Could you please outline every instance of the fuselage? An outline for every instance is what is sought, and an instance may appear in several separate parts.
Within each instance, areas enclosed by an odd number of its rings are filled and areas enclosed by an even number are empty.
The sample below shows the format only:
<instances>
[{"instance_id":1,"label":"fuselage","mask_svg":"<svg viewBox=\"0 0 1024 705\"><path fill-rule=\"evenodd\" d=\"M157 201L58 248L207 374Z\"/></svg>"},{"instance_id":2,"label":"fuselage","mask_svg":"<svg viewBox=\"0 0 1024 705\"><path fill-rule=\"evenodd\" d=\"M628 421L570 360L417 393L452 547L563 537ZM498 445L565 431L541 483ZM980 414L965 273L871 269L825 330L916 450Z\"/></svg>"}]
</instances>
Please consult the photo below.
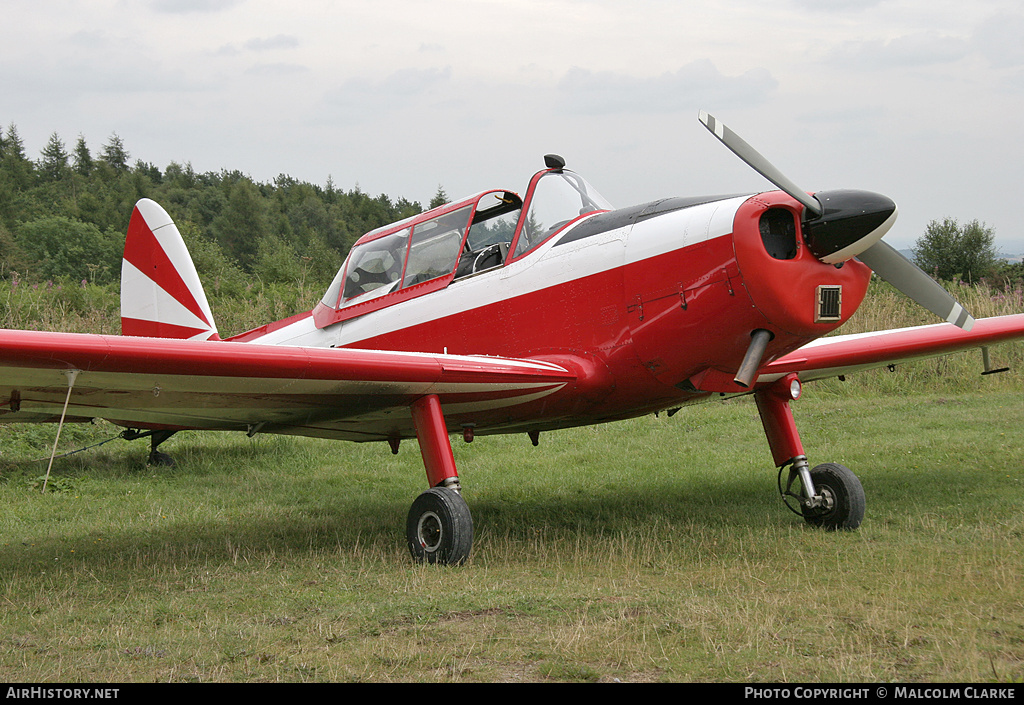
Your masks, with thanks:
<instances>
[{"instance_id":1,"label":"fuselage","mask_svg":"<svg viewBox=\"0 0 1024 705\"><path fill-rule=\"evenodd\" d=\"M367 235L357 243L324 300L313 311L237 336L235 340L265 344L336 347L495 356L551 361L575 373L577 381L544 398L513 406L445 414L450 428L471 427L482 433L540 430L625 418L699 401L713 395L747 392L732 380L756 329L772 334L763 358L765 363L837 328L857 309L867 287L871 270L854 259L839 265L824 264L807 249L801 233L802 206L784 193L666 200L614 211L596 200L548 229L538 228L535 204L543 177L563 175L560 169L536 174L523 201L510 192L485 192ZM502 217L516 226L484 243L473 243L494 194L508 205ZM418 246L437 260L439 252L453 252L448 271L432 270L422 282L411 277ZM405 265L400 253L353 273L389 242L403 242ZM498 250L497 259L472 272L467 259L486 257L489 250ZM449 246L434 224L466 221L466 227L449 231ZM433 241L417 236L426 222L434 228ZM542 235L528 241L530 230Z\"/></svg>"}]
</instances>

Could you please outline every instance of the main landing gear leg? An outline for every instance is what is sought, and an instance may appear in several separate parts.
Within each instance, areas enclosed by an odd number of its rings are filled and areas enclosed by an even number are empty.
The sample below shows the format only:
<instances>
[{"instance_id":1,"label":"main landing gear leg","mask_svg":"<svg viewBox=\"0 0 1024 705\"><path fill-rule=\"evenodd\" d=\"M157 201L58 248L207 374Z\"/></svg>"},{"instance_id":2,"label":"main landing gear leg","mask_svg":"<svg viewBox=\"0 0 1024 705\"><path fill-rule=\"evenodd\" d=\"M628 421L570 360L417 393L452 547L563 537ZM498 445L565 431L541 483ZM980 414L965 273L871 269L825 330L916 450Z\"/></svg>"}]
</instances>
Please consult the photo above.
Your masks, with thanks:
<instances>
[{"instance_id":1,"label":"main landing gear leg","mask_svg":"<svg viewBox=\"0 0 1024 705\"><path fill-rule=\"evenodd\" d=\"M779 489L785 503L787 497L793 497L801 503L799 512L808 524L831 530L854 530L862 523L865 510L865 496L861 483L851 470L837 463L827 463L811 468L804 452L789 403L799 398L801 390L799 380L795 374L791 374L772 385L755 391L755 400L776 466L780 468ZM781 471L787 465L791 466L785 490L781 487ZM792 487L799 477L801 490L799 494L794 493Z\"/></svg>"},{"instance_id":2,"label":"main landing gear leg","mask_svg":"<svg viewBox=\"0 0 1024 705\"><path fill-rule=\"evenodd\" d=\"M161 430L154 430L151 436L151 450L147 462L148 465L154 466L173 467L176 463L169 454L158 451L158 446L169 438L174 435L175 431Z\"/></svg>"},{"instance_id":3,"label":"main landing gear leg","mask_svg":"<svg viewBox=\"0 0 1024 705\"><path fill-rule=\"evenodd\" d=\"M157 430L141 431L137 429L126 428L120 435L126 440L134 440L148 436L151 440L151 449L147 461L147 465L156 466L173 467L176 463L171 456L165 453L158 451L158 446L177 432L170 430Z\"/></svg>"},{"instance_id":4,"label":"main landing gear leg","mask_svg":"<svg viewBox=\"0 0 1024 705\"><path fill-rule=\"evenodd\" d=\"M448 434L437 395L430 395L417 400L411 407L413 419L430 488L418 497L411 507L407 520L407 537L410 553L417 562L449 564L462 564L469 556L473 538L472 520L468 506L460 493L461 489Z\"/></svg>"}]
</instances>

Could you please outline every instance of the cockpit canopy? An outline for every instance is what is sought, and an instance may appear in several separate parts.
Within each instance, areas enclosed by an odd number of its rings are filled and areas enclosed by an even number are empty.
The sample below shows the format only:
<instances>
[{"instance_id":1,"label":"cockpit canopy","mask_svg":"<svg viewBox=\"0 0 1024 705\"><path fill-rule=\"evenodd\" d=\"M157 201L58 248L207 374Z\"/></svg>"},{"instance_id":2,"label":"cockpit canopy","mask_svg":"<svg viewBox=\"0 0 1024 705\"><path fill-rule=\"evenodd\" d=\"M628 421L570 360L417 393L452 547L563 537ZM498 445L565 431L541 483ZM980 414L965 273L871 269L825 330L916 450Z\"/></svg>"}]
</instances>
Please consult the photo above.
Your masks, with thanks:
<instances>
[{"instance_id":1,"label":"cockpit canopy","mask_svg":"<svg viewBox=\"0 0 1024 705\"><path fill-rule=\"evenodd\" d=\"M585 216L612 209L611 205L579 175L561 168L552 168L537 173L530 182L525 203L515 192L501 190L486 191L442 206L405 220L369 232L358 240L314 313L317 326L321 327L444 288L453 281L492 270L529 254L556 233Z\"/></svg>"}]
</instances>

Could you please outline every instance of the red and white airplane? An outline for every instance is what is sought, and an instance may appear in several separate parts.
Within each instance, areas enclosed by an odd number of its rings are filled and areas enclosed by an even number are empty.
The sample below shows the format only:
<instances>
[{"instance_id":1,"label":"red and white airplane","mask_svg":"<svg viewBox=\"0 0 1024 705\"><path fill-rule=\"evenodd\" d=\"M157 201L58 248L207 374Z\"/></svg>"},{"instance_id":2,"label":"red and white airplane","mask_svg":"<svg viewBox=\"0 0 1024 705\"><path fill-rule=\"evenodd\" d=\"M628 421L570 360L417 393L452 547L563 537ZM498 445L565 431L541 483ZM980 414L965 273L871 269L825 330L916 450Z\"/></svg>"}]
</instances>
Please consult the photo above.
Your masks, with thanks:
<instances>
[{"instance_id":1,"label":"red and white airplane","mask_svg":"<svg viewBox=\"0 0 1024 705\"><path fill-rule=\"evenodd\" d=\"M1024 314L976 321L935 282L881 240L896 218L896 205L884 196L861 191L803 192L724 125L702 112L701 120L721 141L782 190L750 195L665 199L617 210L553 154L522 196L502 189L479 193L368 233L359 239L316 308L222 341L186 246L168 214L151 200L140 200L129 224L122 270L122 336L0 330L0 422L84 421L99 416L152 439L151 463L168 460L156 446L180 429L227 430L387 442L397 454L401 439L417 438L430 488L413 502L406 524L410 552L420 562L461 563L469 556L473 527L453 458L449 435L528 434L535 445L542 431L620 420L729 395L753 394L780 477L780 493L797 501L806 522L829 529L856 529L865 513L864 491L851 471L833 462L810 468L790 408L803 382L1024 337ZM822 338L848 320L864 298L872 270L948 322L910 329Z\"/></svg>"}]
</instances>

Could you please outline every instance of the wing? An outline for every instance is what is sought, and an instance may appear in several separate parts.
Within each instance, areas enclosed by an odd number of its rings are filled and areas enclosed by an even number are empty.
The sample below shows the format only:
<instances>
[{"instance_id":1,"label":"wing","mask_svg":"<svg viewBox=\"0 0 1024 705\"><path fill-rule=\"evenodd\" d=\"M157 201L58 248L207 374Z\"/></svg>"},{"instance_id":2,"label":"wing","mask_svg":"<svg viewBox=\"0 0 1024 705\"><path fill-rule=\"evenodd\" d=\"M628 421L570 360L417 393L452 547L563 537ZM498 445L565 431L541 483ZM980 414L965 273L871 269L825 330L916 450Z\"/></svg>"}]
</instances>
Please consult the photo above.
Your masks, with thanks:
<instances>
[{"instance_id":1,"label":"wing","mask_svg":"<svg viewBox=\"0 0 1024 705\"><path fill-rule=\"evenodd\" d=\"M802 381L827 378L895 363L936 356L1018 339L1024 339L1024 314L978 319L969 333L949 323L850 335L821 338L769 363L761 368L758 377L758 384L770 383L792 372L797 372Z\"/></svg>"},{"instance_id":2,"label":"wing","mask_svg":"<svg viewBox=\"0 0 1024 705\"><path fill-rule=\"evenodd\" d=\"M0 330L0 422L56 422L68 397L67 420L105 419L135 428L236 430L281 433L359 440L377 440L415 436L409 405L426 394L439 395L450 428L455 430L467 414L475 420L508 419L525 406L555 392L574 380L574 375L556 364L501 358L366 350L310 348L215 341L147 338L8 330Z\"/></svg>"}]
</instances>

